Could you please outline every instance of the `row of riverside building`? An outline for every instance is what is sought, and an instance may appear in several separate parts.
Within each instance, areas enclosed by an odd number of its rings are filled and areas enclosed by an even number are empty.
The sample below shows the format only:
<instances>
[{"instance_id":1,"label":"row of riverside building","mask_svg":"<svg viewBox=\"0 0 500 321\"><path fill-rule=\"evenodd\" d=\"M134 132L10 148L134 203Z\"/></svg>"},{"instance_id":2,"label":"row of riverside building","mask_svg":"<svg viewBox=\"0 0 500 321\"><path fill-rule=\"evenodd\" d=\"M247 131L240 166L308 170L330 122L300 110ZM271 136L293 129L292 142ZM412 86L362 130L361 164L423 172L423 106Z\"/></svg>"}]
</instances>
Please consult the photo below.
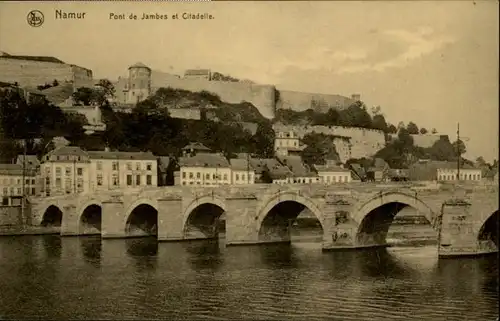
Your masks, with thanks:
<instances>
[{"instance_id":1,"label":"row of riverside building","mask_svg":"<svg viewBox=\"0 0 500 321\"><path fill-rule=\"evenodd\" d=\"M64 146L56 148L39 159L34 155L18 156L13 164L0 164L0 180L3 205L19 205L23 196L49 196L79 193L96 193L107 190L130 190L169 185L199 185L203 186L236 185L261 183L286 184L340 184L355 181L421 180L428 181L456 181L456 167L455 163L439 162L420 162L406 170L390 169L383 160L376 159L373 167L367 170L355 165L345 168L334 161L329 160L323 165L315 165L311 168L302 162L300 156L290 155L266 159L254 158L247 154L240 154L228 161L222 154L213 152L201 143L191 143L183 148L183 155L176 160L172 157L156 156L149 152L126 152L106 150L102 151L86 151L74 146ZM461 180L479 181L483 179L481 169L465 167L461 169ZM494 180L498 183L498 171L496 171Z\"/></svg>"}]
</instances>

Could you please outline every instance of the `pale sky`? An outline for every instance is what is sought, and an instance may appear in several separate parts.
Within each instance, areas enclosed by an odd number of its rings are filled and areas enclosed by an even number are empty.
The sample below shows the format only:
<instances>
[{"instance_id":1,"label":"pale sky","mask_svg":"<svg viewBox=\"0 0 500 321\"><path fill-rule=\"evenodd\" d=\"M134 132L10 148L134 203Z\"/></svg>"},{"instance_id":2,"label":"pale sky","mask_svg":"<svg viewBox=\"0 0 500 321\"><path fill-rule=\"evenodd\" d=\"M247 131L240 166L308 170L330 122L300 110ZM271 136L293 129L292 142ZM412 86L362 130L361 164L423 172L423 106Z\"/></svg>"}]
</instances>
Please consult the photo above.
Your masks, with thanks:
<instances>
[{"instance_id":1,"label":"pale sky","mask_svg":"<svg viewBox=\"0 0 500 321\"><path fill-rule=\"evenodd\" d=\"M414 121L418 125L456 137L456 125L460 121L461 135L470 138L466 142L469 158L475 159L479 154L489 161L498 156L498 69L498 44L499 32L498 1L384 2L212 2L198 3L150 2L81 2L0 2L0 50L12 54L54 56L66 62L92 69L96 79L126 76L127 66L139 61L149 65L152 69L181 74L186 68L209 68L238 78L249 79L259 83L274 84L280 89L348 95L358 92L368 107L380 105L389 122L393 123ZM110 20L108 15L112 13L137 14L140 19L142 14L209 13L215 16L213 20ZM87 12L84 20L55 20L55 8L70 12ZM26 16L34 8L44 13L45 21L41 27L29 27Z\"/></svg>"}]
</instances>

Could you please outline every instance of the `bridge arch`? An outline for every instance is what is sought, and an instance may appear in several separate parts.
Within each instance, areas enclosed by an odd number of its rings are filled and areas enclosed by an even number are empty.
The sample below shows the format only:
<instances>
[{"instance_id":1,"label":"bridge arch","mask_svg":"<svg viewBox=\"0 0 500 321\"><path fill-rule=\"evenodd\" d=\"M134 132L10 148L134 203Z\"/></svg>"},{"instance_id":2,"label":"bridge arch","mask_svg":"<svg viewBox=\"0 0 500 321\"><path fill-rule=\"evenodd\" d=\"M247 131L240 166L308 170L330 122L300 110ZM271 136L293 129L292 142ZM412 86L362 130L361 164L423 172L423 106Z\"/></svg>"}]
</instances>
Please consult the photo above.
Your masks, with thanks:
<instances>
[{"instance_id":1,"label":"bridge arch","mask_svg":"<svg viewBox=\"0 0 500 321\"><path fill-rule=\"evenodd\" d=\"M213 238L218 236L218 221L222 214L226 212L226 204L224 199L214 195L206 195L201 197L198 197L187 206L183 214L183 234L184 238Z\"/></svg>"},{"instance_id":2,"label":"bridge arch","mask_svg":"<svg viewBox=\"0 0 500 321\"><path fill-rule=\"evenodd\" d=\"M282 192L274 195L268 200L264 204L257 212L257 216L255 218L260 240L265 241L271 237L277 236L277 240L289 237L289 226L290 220L295 220L300 213L305 209L309 209L319 221L323 231L325 231L323 214L313 200L308 197L292 192Z\"/></svg>"},{"instance_id":3,"label":"bridge arch","mask_svg":"<svg viewBox=\"0 0 500 321\"><path fill-rule=\"evenodd\" d=\"M149 236L153 235L156 236L158 231L158 211L156 202L146 198L142 198L137 200L131 204L125 212L124 221L125 236Z\"/></svg>"},{"instance_id":4,"label":"bridge arch","mask_svg":"<svg viewBox=\"0 0 500 321\"><path fill-rule=\"evenodd\" d=\"M95 201L90 201L81 206L78 210L78 226L79 234L101 234L102 218L102 203Z\"/></svg>"},{"instance_id":5,"label":"bridge arch","mask_svg":"<svg viewBox=\"0 0 500 321\"><path fill-rule=\"evenodd\" d=\"M363 239L368 237L372 242L374 237L377 243L385 243L385 239L390 226L394 218L403 208L410 207L416 210L428 220L432 225L435 215L431 208L415 195L394 191L387 192L378 194L358 207L352 218L358 225L357 233L356 237L358 242L363 243Z\"/></svg>"},{"instance_id":6,"label":"bridge arch","mask_svg":"<svg viewBox=\"0 0 500 321\"><path fill-rule=\"evenodd\" d=\"M499 243L499 238L500 216L500 211L496 210L489 216L484 219L481 224L477 234L477 240L480 242L492 242L498 250L500 248Z\"/></svg>"},{"instance_id":7,"label":"bridge arch","mask_svg":"<svg viewBox=\"0 0 500 321\"><path fill-rule=\"evenodd\" d=\"M40 225L43 226L51 226L58 227L62 226L63 212L59 206L55 204L48 204L47 206L43 208L42 215L40 221Z\"/></svg>"}]
</instances>

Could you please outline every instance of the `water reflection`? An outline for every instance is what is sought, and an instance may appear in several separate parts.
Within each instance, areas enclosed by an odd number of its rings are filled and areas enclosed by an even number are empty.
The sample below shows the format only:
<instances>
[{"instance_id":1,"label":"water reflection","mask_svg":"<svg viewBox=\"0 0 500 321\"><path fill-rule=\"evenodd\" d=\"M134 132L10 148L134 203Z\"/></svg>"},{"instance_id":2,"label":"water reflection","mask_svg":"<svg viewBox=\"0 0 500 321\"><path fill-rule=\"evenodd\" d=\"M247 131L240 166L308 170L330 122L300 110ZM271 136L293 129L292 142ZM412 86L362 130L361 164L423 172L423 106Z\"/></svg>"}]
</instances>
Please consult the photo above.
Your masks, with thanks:
<instances>
[{"instance_id":1,"label":"water reflection","mask_svg":"<svg viewBox=\"0 0 500 321\"><path fill-rule=\"evenodd\" d=\"M157 243L155 238L116 240L102 240L97 237L67 238L60 240L56 237L21 238L0 239L0 249L4 260L0 266L0 289L0 315L10 319L34 318L53 319L59 318L100 319L156 319L161 318L191 320L395 320L487 320L496 318L498 307L498 263L496 259L452 260L437 261L434 247L428 248L381 249L361 252L334 252L322 253L320 244L304 243L257 246L225 247L215 240L180 243Z\"/></svg>"},{"instance_id":2,"label":"water reflection","mask_svg":"<svg viewBox=\"0 0 500 321\"><path fill-rule=\"evenodd\" d=\"M300 260L297 254L297 248L288 244L281 244L271 244L257 247L260 253L261 259L264 264L270 268L285 269L293 268L297 268L300 264Z\"/></svg>"},{"instance_id":3,"label":"water reflection","mask_svg":"<svg viewBox=\"0 0 500 321\"><path fill-rule=\"evenodd\" d=\"M187 259L189 263L194 270L207 269L216 269L220 267L223 263L223 257L218 239L212 239L208 240L194 241L183 243L184 250L189 254Z\"/></svg>"},{"instance_id":4,"label":"water reflection","mask_svg":"<svg viewBox=\"0 0 500 321\"><path fill-rule=\"evenodd\" d=\"M43 235L42 238L45 250L45 253L48 258L60 258L62 253L62 246L61 237L57 235Z\"/></svg>"},{"instance_id":5,"label":"water reflection","mask_svg":"<svg viewBox=\"0 0 500 321\"><path fill-rule=\"evenodd\" d=\"M132 258L139 272L143 268L149 270L153 270L157 268L158 240L154 237L147 237L143 238L133 238L125 240L126 251L130 258Z\"/></svg>"},{"instance_id":6,"label":"water reflection","mask_svg":"<svg viewBox=\"0 0 500 321\"><path fill-rule=\"evenodd\" d=\"M79 239L81 247L83 258L86 262L97 268L101 266L102 241L100 236L91 236L87 237L80 237Z\"/></svg>"}]
</instances>

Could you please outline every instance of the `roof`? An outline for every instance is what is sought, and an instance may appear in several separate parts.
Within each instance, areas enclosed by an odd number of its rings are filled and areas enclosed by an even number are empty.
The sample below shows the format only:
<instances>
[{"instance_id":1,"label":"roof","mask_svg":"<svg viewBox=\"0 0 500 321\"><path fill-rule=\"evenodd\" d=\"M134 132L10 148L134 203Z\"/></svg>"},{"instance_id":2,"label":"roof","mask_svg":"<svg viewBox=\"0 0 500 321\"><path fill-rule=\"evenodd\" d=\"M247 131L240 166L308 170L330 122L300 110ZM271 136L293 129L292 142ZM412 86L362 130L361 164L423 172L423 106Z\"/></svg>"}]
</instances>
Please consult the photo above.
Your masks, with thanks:
<instances>
[{"instance_id":1,"label":"roof","mask_svg":"<svg viewBox=\"0 0 500 321\"><path fill-rule=\"evenodd\" d=\"M288 167L291 172L293 173L294 177L307 177L316 176L316 173L312 172L302 161L302 159L298 156L278 156L279 161L284 165Z\"/></svg>"},{"instance_id":2,"label":"roof","mask_svg":"<svg viewBox=\"0 0 500 321\"><path fill-rule=\"evenodd\" d=\"M286 166L281 165L276 159L263 159L264 162L269 172L269 176L273 179L281 179L293 176L293 172Z\"/></svg>"},{"instance_id":3,"label":"roof","mask_svg":"<svg viewBox=\"0 0 500 321\"><path fill-rule=\"evenodd\" d=\"M26 157L24 157L24 155L20 154L22 155L18 155L16 159L16 164L22 165L23 163L23 157L25 160L25 165L34 166L38 166L40 163L36 155L26 155Z\"/></svg>"},{"instance_id":4,"label":"roof","mask_svg":"<svg viewBox=\"0 0 500 321\"><path fill-rule=\"evenodd\" d=\"M253 168L250 161L249 163L247 160L248 159L241 158L230 159L230 165L233 170L239 171L243 171L252 170L253 172Z\"/></svg>"},{"instance_id":5,"label":"roof","mask_svg":"<svg viewBox=\"0 0 500 321\"><path fill-rule=\"evenodd\" d=\"M431 163L435 164L436 168L439 169L457 169L457 164L456 162L442 161L431 161L427 163ZM460 168L463 169L476 169L476 168L467 164L461 164Z\"/></svg>"},{"instance_id":6,"label":"roof","mask_svg":"<svg viewBox=\"0 0 500 321\"><path fill-rule=\"evenodd\" d=\"M206 151L211 151L210 148L207 147L201 143L197 142L191 142L183 148L181 149L184 150L189 150Z\"/></svg>"},{"instance_id":7,"label":"roof","mask_svg":"<svg viewBox=\"0 0 500 321\"><path fill-rule=\"evenodd\" d=\"M209 75L211 71L209 70L211 69L187 69L184 74L185 76L194 75Z\"/></svg>"},{"instance_id":8,"label":"roof","mask_svg":"<svg viewBox=\"0 0 500 321\"><path fill-rule=\"evenodd\" d=\"M23 175L23 166L19 164L0 164L0 175L4 175L21 176ZM36 174L36 172L35 168L31 167L26 167L25 170L25 175L29 175L32 176Z\"/></svg>"},{"instance_id":9,"label":"roof","mask_svg":"<svg viewBox=\"0 0 500 321\"><path fill-rule=\"evenodd\" d=\"M69 156L67 155L74 156L84 156L84 157L88 156L87 152L83 151L80 147L76 146L63 146L55 149L46 154L46 156Z\"/></svg>"},{"instance_id":10,"label":"roof","mask_svg":"<svg viewBox=\"0 0 500 321\"><path fill-rule=\"evenodd\" d=\"M350 172L350 170L339 166L318 165L317 165L314 165L314 169L318 172Z\"/></svg>"},{"instance_id":11,"label":"roof","mask_svg":"<svg viewBox=\"0 0 500 321\"><path fill-rule=\"evenodd\" d=\"M144 64L140 62L138 62L128 67L128 69L135 68L146 68L150 70L152 70L149 67Z\"/></svg>"},{"instance_id":12,"label":"roof","mask_svg":"<svg viewBox=\"0 0 500 321\"><path fill-rule=\"evenodd\" d=\"M229 168L229 163L225 157L220 154L214 153L202 153L189 157L179 157L179 167L199 167L216 168L214 167L221 168Z\"/></svg>"},{"instance_id":13,"label":"roof","mask_svg":"<svg viewBox=\"0 0 500 321\"><path fill-rule=\"evenodd\" d=\"M90 159L106 159L127 160L157 160L157 157L150 152L131 152L109 151L88 151L87 153Z\"/></svg>"}]
</instances>

